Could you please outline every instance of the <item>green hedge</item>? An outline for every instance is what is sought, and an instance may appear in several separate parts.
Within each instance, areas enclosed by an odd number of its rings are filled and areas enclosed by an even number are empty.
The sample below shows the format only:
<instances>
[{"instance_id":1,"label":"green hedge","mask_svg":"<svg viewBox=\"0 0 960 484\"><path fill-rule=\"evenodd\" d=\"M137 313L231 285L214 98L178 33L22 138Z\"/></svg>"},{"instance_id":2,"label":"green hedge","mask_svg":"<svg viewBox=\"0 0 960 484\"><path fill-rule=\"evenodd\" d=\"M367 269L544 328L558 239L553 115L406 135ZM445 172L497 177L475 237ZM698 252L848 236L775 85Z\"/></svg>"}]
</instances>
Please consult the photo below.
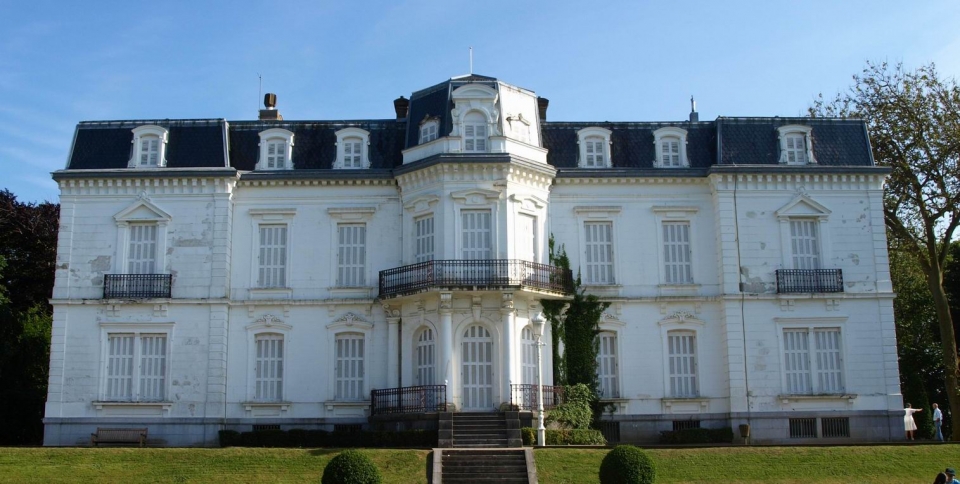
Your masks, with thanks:
<instances>
[{"instance_id":1,"label":"green hedge","mask_svg":"<svg viewBox=\"0 0 960 484\"><path fill-rule=\"evenodd\" d=\"M662 431L660 437L659 442L663 444L698 444L721 443L731 443L735 437L732 428L720 428L716 429L704 428L691 428L678 431Z\"/></svg>"},{"instance_id":2,"label":"green hedge","mask_svg":"<svg viewBox=\"0 0 960 484\"><path fill-rule=\"evenodd\" d=\"M437 430L414 430L395 432L329 432L321 430L292 429L288 431L278 430L267 430L247 432L239 432L232 430L220 430L219 437L221 447L286 447L301 448L324 447L407 447L430 448L437 446Z\"/></svg>"},{"instance_id":3,"label":"green hedge","mask_svg":"<svg viewBox=\"0 0 960 484\"><path fill-rule=\"evenodd\" d=\"M607 442L600 431L591 429L546 429L546 436L547 445L606 445ZM536 429L527 427L521 429L522 439L524 445L534 445L536 442Z\"/></svg>"}]
</instances>

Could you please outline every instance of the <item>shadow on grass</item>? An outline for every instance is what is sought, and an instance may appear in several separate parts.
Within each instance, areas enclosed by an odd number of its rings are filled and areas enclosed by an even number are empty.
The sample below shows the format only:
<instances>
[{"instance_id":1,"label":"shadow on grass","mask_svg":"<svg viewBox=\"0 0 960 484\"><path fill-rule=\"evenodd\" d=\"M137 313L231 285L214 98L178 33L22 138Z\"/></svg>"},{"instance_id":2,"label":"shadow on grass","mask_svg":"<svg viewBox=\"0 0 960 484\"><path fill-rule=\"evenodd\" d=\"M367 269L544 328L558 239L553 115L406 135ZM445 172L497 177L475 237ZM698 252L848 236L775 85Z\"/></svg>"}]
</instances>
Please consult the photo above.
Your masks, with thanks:
<instances>
[{"instance_id":1,"label":"shadow on grass","mask_svg":"<svg viewBox=\"0 0 960 484\"><path fill-rule=\"evenodd\" d=\"M309 455L316 456L324 456L333 454L337 454L346 449L332 448L314 448L309 451Z\"/></svg>"},{"instance_id":2,"label":"shadow on grass","mask_svg":"<svg viewBox=\"0 0 960 484\"><path fill-rule=\"evenodd\" d=\"M433 466L434 452L432 451L428 453L425 463L426 482L429 484L433 484L432 478L433 476Z\"/></svg>"}]
</instances>

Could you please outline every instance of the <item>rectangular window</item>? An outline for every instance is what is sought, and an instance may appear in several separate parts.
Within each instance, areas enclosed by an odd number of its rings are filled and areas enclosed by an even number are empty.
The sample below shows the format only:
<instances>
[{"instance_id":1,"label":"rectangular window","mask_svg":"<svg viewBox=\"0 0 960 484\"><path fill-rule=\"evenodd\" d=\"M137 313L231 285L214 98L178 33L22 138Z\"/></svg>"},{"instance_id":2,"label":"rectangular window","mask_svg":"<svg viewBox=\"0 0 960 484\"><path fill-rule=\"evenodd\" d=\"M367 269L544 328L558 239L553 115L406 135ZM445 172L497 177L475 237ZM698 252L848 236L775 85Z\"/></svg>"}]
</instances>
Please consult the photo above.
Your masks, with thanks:
<instances>
[{"instance_id":1,"label":"rectangular window","mask_svg":"<svg viewBox=\"0 0 960 484\"><path fill-rule=\"evenodd\" d=\"M433 329L426 328L420 334L417 344L417 381L418 385L431 385L435 384L435 347Z\"/></svg>"},{"instance_id":2,"label":"rectangular window","mask_svg":"<svg viewBox=\"0 0 960 484\"><path fill-rule=\"evenodd\" d=\"M283 400L283 361L284 353L283 336L279 334L257 334L256 341L255 400L265 402L278 402Z\"/></svg>"},{"instance_id":3,"label":"rectangular window","mask_svg":"<svg viewBox=\"0 0 960 484\"><path fill-rule=\"evenodd\" d=\"M464 124L464 152L485 152L486 150L487 127L483 124Z\"/></svg>"},{"instance_id":4,"label":"rectangular window","mask_svg":"<svg viewBox=\"0 0 960 484\"><path fill-rule=\"evenodd\" d=\"M128 257L128 274L152 274L156 273L157 246L158 226L155 224L130 224L129 229L130 241Z\"/></svg>"},{"instance_id":5,"label":"rectangular window","mask_svg":"<svg viewBox=\"0 0 960 484\"><path fill-rule=\"evenodd\" d=\"M672 430L676 432L689 429L697 429L701 428L701 420L673 420L672 423Z\"/></svg>"},{"instance_id":6,"label":"rectangular window","mask_svg":"<svg viewBox=\"0 0 960 484\"><path fill-rule=\"evenodd\" d=\"M362 400L367 397L364 394L364 337L360 334L341 334L336 337L336 399L340 401L347 401Z\"/></svg>"},{"instance_id":7,"label":"rectangular window","mask_svg":"<svg viewBox=\"0 0 960 484\"><path fill-rule=\"evenodd\" d=\"M785 146L786 144L787 164L807 164L805 137L801 135L792 135L786 137Z\"/></svg>"},{"instance_id":8,"label":"rectangular window","mask_svg":"<svg viewBox=\"0 0 960 484\"><path fill-rule=\"evenodd\" d=\"M338 224L338 271L337 282L339 287L357 287L365 285L366 251L366 226L362 224Z\"/></svg>"},{"instance_id":9,"label":"rectangular window","mask_svg":"<svg viewBox=\"0 0 960 484\"><path fill-rule=\"evenodd\" d=\"M790 220L790 226L791 244L793 256L793 261L794 269L810 270L811 269L820 269L820 246L818 228L820 223L815 220Z\"/></svg>"},{"instance_id":10,"label":"rectangular window","mask_svg":"<svg viewBox=\"0 0 960 484\"><path fill-rule=\"evenodd\" d=\"M585 250L586 280L587 284L613 284L615 280L614 275L612 229L612 222L585 222L584 226L586 251Z\"/></svg>"},{"instance_id":11,"label":"rectangular window","mask_svg":"<svg viewBox=\"0 0 960 484\"><path fill-rule=\"evenodd\" d=\"M286 142L284 141L272 141L267 143L267 164L266 162L267 169L280 169L285 168Z\"/></svg>"},{"instance_id":12,"label":"rectangular window","mask_svg":"<svg viewBox=\"0 0 960 484\"><path fill-rule=\"evenodd\" d=\"M487 210L464 210L461 212L462 230L462 257L466 260L488 260L492 258L492 220L491 211Z\"/></svg>"},{"instance_id":13,"label":"rectangular window","mask_svg":"<svg viewBox=\"0 0 960 484\"><path fill-rule=\"evenodd\" d=\"M594 140L588 139L586 142L586 161L585 166L590 167L605 167L604 158L605 160L604 144L603 140Z\"/></svg>"},{"instance_id":14,"label":"rectangular window","mask_svg":"<svg viewBox=\"0 0 960 484\"><path fill-rule=\"evenodd\" d=\"M437 139L437 122L431 122L420 127L420 139L419 144L423 144Z\"/></svg>"},{"instance_id":15,"label":"rectangular window","mask_svg":"<svg viewBox=\"0 0 960 484\"><path fill-rule=\"evenodd\" d=\"M805 329L784 329L784 338L786 389L789 394L838 394L844 392L840 330L836 328L815 328L811 330Z\"/></svg>"},{"instance_id":16,"label":"rectangular window","mask_svg":"<svg viewBox=\"0 0 960 484\"><path fill-rule=\"evenodd\" d=\"M685 331L672 331L668 333L669 371L670 391L671 397L698 397L696 355L696 338L694 333Z\"/></svg>"},{"instance_id":17,"label":"rectangular window","mask_svg":"<svg viewBox=\"0 0 960 484\"><path fill-rule=\"evenodd\" d=\"M147 166L157 166L159 162L159 138L155 136L145 136L141 138L140 165Z\"/></svg>"},{"instance_id":18,"label":"rectangular window","mask_svg":"<svg viewBox=\"0 0 960 484\"><path fill-rule=\"evenodd\" d=\"M817 438L816 429L816 418L791 418L789 421L789 438Z\"/></svg>"},{"instance_id":19,"label":"rectangular window","mask_svg":"<svg viewBox=\"0 0 960 484\"><path fill-rule=\"evenodd\" d=\"M537 351L536 341L534 337L531 327L526 327L521 331L522 353L522 367L521 384L536 385L538 381L536 361Z\"/></svg>"},{"instance_id":20,"label":"rectangular window","mask_svg":"<svg viewBox=\"0 0 960 484\"><path fill-rule=\"evenodd\" d=\"M601 398L619 398L618 373L618 364L617 337L615 333L609 332L602 332L598 335L599 349L597 359L597 374L600 388L599 389Z\"/></svg>"},{"instance_id":21,"label":"rectangular window","mask_svg":"<svg viewBox=\"0 0 960 484\"><path fill-rule=\"evenodd\" d=\"M833 438L850 437L849 417L823 417L821 420L821 436L824 438Z\"/></svg>"},{"instance_id":22,"label":"rectangular window","mask_svg":"<svg viewBox=\"0 0 960 484\"><path fill-rule=\"evenodd\" d=\"M665 270L665 284L693 284L690 235L690 222L663 222L662 227Z\"/></svg>"},{"instance_id":23,"label":"rectangular window","mask_svg":"<svg viewBox=\"0 0 960 484\"><path fill-rule=\"evenodd\" d=\"M678 140L674 139L669 139L661 141L661 166L666 167L680 167L680 152L679 148L680 144Z\"/></svg>"},{"instance_id":24,"label":"rectangular window","mask_svg":"<svg viewBox=\"0 0 960 484\"><path fill-rule=\"evenodd\" d=\"M288 226L284 225L260 225L259 230L259 263L258 286L262 288L279 288L286 287L287 241Z\"/></svg>"},{"instance_id":25,"label":"rectangular window","mask_svg":"<svg viewBox=\"0 0 960 484\"><path fill-rule=\"evenodd\" d=\"M362 168L361 157L362 159L362 140L355 138L349 138L343 141L344 147L344 168Z\"/></svg>"},{"instance_id":26,"label":"rectangular window","mask_svg":"<svg viewBox=\"0 0 960 484\"><path fill-rule=\"evenodd\" d=\"M426 262L434 259L434 217L429 215L415 219L415 258L416 262Z\"/></svg>"},{"instance_id":27,"label":"rectangular window","mask_svg":"<svg viewBox=\"0 0 960 484\"><path fill-rule=\"evenodd\" d=\"M165 397L166 373L166 334L109 334L107 338L107 364L105 394L105 401L141 401L146 402L163 401Z\"/></svg>"}]
</instances>

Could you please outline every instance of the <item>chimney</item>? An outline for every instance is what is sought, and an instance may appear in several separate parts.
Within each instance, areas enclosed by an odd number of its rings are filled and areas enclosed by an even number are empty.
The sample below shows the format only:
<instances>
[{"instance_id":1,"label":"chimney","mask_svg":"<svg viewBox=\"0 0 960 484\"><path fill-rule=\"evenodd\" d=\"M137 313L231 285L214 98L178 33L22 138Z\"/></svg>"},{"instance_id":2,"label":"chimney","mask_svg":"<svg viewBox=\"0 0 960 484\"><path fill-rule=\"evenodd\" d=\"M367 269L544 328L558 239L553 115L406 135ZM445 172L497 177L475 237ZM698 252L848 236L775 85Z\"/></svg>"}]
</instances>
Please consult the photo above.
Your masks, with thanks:
<instances>
[{"instance_id":1,"label":"chimney","mask_svg":"<svg viewBox=\"0 0 960 484\"><path fill-rule=\"evenodd\" d=\"M410 101L402 96L395 100L394 101L394 105L397 119L407 119Z\"/></svg>"},{"instance_id":2,"label":"chimney","mask_svg":"<svg viewBox=\"0 0 960 484\"><path fill-rule=\"evenodd\" d=\"M549 104L549 100L547 98L539 97L537 99L537 103L539 115L541 121L546 121L547 117L547 109Z\"/></svg>"},{"instance_id":3,"label":"chimney","mask_svg":"<svg viewBox=\"0 0 960 484\"><path fill-rule=\"evenodd\" d=\"M264 121L268 120L271 121L282 121L283 119L276 107L277 98L275 93L268 93L264 95L264 103L265 109L261 109L259 112L259 120Z\"/></svg>"},{"instance_id":4,"label":"chimney","mask_svg":"<svg viewBox=\"0 0 960 484\"><path fill-rule=\"evenodd\" d=\"M689 115L689 121L692 122L697 122L699 121L699 117L698 113L696 109L696 103L693 96L691 96L691 111Z\"/></svg>"}]
</instances>

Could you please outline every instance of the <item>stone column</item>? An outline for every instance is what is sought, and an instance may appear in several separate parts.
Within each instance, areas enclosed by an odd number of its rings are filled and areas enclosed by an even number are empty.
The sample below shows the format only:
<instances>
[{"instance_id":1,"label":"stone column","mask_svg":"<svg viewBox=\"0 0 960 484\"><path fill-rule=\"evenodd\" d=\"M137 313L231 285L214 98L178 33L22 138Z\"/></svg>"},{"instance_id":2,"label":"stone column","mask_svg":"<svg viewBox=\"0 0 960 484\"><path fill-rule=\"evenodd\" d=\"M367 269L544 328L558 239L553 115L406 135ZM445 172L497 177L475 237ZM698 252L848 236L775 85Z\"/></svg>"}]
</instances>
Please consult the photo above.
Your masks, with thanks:
<instances>
[{"instance_id":1,"label":"stone column","mask_svg":"<svg viewBox=\"0 0 960 484\"><path fill-rule=\"evenodd\" d=\"M502 293L501 311L504 338L503 347L503 361L504 367L501 371L503 383L501 387L501 401L510 401L510 385L513 383L520 383L516 366L516 342L515 315L513 293Z\"/></svg>"},{"instance_id":2,"label":"stone column","mask_svg":"<svg viewBox=\"0 0 960 484\"><path fill-rule=\"evenodd\" d=\"M383 306L386 317L388 334L387 337L387 359L386 363L387 369L387 388L401 387L399 376L400 367L399 356L399 332L400 310L385 304Z\"/></svg>"},{"instance_id":3,"label":"stone column","mask_svg":"<svg viewBox=\"0 0 960 484\"><path fill-rule=\"evenodd\" d=\"M439 305L440 323L440 333L439 337L440 349L440 356L438 376L439 378L438 384L443 384L447 385L447 401L452 402L456 401L454 397L455 392L459 396L459 391L455 391L456 385L454 379L453 363L452 359L454 340L454 336L452 326L452 293L441 293Z\"/></svg>"}]
</instances>

